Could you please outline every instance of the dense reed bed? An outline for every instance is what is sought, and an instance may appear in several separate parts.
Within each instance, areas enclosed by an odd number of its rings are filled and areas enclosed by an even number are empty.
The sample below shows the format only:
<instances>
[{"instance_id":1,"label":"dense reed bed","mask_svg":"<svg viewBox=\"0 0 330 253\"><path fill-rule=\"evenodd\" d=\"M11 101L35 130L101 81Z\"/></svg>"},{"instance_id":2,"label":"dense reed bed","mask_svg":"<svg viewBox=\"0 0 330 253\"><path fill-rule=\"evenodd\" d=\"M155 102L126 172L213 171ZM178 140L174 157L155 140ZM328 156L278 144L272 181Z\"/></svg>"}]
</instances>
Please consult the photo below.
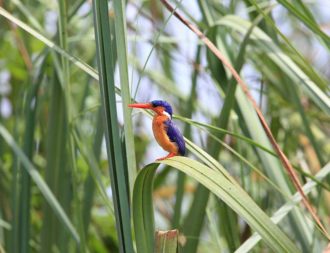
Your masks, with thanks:
<instances>
[{"instance_id":1,"label":"dense reed bed","mask_svg":"<svg viewBox=\"0 0 330 253\"><path fill-rule=\"evenodd\" d=\"M261 252L323 252L329 243L330 181L330 85L330 57L329 16L326 11L330 6L326 0L310 1L258 1L254 0L208 1L160 1L156 0L142 1L66 0L48 1L26 0L0 1L0 252L138 252ZM186 157L176 157L159 162L153 162L164 154L152 136L150 114L127 107L133 101L147 102L155 99L165 100L173 105L175 122L184 134L188 151Z\"/></svg>"}]
</instances>

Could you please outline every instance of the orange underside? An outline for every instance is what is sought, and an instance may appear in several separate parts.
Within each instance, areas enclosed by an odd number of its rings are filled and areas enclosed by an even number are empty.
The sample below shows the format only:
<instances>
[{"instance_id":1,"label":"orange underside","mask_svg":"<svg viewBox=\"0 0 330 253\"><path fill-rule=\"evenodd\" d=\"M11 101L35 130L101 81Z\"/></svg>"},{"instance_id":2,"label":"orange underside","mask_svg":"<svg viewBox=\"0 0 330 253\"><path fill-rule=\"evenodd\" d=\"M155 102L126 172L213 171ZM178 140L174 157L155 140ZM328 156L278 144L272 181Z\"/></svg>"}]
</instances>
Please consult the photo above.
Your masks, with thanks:
<instances>
[{"instance_id":1,"label":"orange underside","mask_svg":"<svg viewBox=\"0 0 330 253\"><path fill-rule=\"evenodd\" d=\"M173 142L172 143L167 135L164 123L167 119L168 120L167 116L163 115L155 115L153 119L152 127L155 138L159 145L165 150L176 155L178 154L178 149L177 145Z\"/></svg>"}]
</instances>

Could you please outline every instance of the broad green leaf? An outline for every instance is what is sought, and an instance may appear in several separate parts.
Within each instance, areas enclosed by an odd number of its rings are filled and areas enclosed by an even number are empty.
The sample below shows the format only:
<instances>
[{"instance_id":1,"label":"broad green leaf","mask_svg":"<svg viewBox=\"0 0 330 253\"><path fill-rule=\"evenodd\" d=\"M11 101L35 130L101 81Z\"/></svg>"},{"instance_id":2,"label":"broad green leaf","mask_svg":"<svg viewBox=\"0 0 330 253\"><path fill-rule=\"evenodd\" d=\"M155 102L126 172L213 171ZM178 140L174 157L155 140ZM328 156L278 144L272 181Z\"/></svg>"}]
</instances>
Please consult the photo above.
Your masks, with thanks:
<instances>
[{"instance_id":1,"label":"broad green leaf","mask_svg":"<svg viewBox=\"0 0 330 253\"><path fill-rule=\"evenodd\" d=\"M133 188L134 181L136 176L136 163L134 143L134 136L132 124L131 114L131 110L127 105L131 103L131 99L129 83L128 63L127 54L127 39L125 9L126 5L125 1L114 1L115 29L115 35L116 43L114 43L113 37L111 43L115 44L117 52L118 63L120 75L121 96L123 101L122 106L124 117L125 126L124 126L126 157L127 166L129 169L128 175L129 179L130 192L132 192Z\"/></svg>"},{"instance_id":2,"label":"broad green leaf","mask_svg":"<svg viewBox=\"0 0 330 253\"><path fill-rule=\"evenodd\" d=\"M256 231L261 235L267 245L276 252L299 252L295 245L288 238L270 219L240 187L237 183L233 183L234 179L230 179L218 171L213 167L209 167L195 160L184 157L176 157L162 161L161 163L168 165L183 172L197 181L202 184L223 201L236 212ZM133 199L133 215L136 238L137 248L138 252L152 252L154 245L154 228L152 198L152 183L155 172L159 164L154 163L146 166L139 173L134 186Z\"/></svg>"}]
</instances>

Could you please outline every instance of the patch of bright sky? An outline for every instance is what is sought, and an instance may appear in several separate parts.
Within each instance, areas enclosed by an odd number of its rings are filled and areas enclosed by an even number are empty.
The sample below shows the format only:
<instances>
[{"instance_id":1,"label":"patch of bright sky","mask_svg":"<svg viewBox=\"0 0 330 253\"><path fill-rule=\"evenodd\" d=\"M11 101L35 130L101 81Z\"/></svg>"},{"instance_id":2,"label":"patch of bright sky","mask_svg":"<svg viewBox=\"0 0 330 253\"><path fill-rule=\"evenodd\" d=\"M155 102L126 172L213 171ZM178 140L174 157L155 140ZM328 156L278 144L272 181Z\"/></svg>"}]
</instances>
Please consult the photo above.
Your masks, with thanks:
<instances>
[{"instance_id":1,"label":"patch of bright sky","mask_svg":"<svg viewBox=\"0 0 330 253\"><path fill-rule=\"evenodd\" d=\"M57 24L58 16L57 12L53 10L48 10L50 11L46 11L44 15L45 21L44 26L45 30L50 37L54 36L56 34L57 30Z\"/></svg>"},{"instance_id":2,"label":"patch of bright sky","mask_svg":"<svg viewBox=\"0 0 330 253\"><path fill-rule=\"evenodd\" d=\"M0 94L1 96L5 96L9 94L11 94L10 93L12 89L10 83L10 72L7 70L5 69L0 72Z\"/></svg>"},{"instance_id":3,"label":"patch of bright sky","mask_svg":"<svg viewBox=\"0 0 330 253\"><path fill-rule=\"evenodd\" d=\"M10 101L7 97L4 97L0 99L0 113L3 118L7 118L11 116L12 112L12 105Z\"/></svg>"},{"instance_id":4,"label":"patch of bright sky","mask_svg":"<svg viewBox=\"0 0 330 253\"><path fill-rule=\"evenodd\" d=\"M173 16L172 16L167 25L166 30L181 42L177 44L179 53L186 61L173 61L173 67L175 81L183 94L188 95L190 90L191 82L191 75L192 67L191 63L193 62L195 57L196 52L197 36L193 33ZM198 21L201 18L200 15L196 1L189 1L189 8L187 2L188 1L183 1L183 4ZM165 15L168 16L169 12Z\"/></svg>"},{"instance_id":5,"label":"patch of bright sky","mask_svg":"<svg viewBox=\"0 0 330 253\"><path fill-rule=\"evenodd\" d=\"M88 14L91 10L91 4L88 2L84 2L86 3L83 3L77 12L77 15L81 17L82 17Z\"/></svg>"},{"instance_id":6,"label":"patch of bright sky","mask_svg":"<svg viewBox=\"0 0 330 253\"><path fill-rule=\"evenodd\" d=\"M12 105L10 101L7 96L8 95L10 94L12 89L10 83L10 73L8 70L4 69L0 72L0 114L3 118L7 118L11 116L12 114Z\"/></svg>"}]
</instances>

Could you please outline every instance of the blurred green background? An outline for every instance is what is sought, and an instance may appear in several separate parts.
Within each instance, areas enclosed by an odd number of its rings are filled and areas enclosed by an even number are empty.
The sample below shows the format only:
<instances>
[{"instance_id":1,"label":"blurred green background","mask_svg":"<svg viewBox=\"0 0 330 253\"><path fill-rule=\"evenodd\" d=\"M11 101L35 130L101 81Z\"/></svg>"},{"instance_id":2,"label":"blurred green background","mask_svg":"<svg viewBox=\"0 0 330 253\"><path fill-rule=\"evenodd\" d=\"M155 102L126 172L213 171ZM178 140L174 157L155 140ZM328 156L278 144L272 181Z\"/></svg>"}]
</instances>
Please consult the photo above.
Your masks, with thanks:
<instances>
[{"instance_id":1,"label":"blurred green background","mask_svg":"<svg viewBox=\"0 0 330 253\"><path fill-rule=\"evenodd\" d=\"M64 0L0 0L0 252L142 252L144 241L152 243L154 230L178 229L178 245L180 252L271 252L287 239L302 252L322 252L328 243L324 234L319 230L302 204L293 205L291 196L296 190L275 153L253 109L228 69L213 55L201 41L157 0L142 1ZM192 1L170 1L176 10L198 27L216 46L246 82L263 113L278 143L293 165L302 183L309 185L309 198L326 228L329 228L330 194L330 97L330 36L330 4L327 0L295 1L224 0ZM219 190L222 183L213 187L196 172L202 166L191 160L179 159L182 165L169 164L160 166L156 173L148 178L147 171L155 171L155 167L146 167L146 175L140 172L148 164L165 155L154 139L152 133L150 115L128 109L126 105L132 101L147 102L156 99L167 100L174 108L174 120L188 140L188 157L226 175L226 171L232 176L219 180L225 185L234 178L238 184L251 198L244 205L244 192L229 194L229 201ZM273 215L283 235L268 223ZM272 237L256 228L262 226L264 219ZM257 229L263 240L253 241L252 235ZM283 215L276 213L284 204L289 209ZM214 174L206 170L206 180L211 180ZM144 202L138 191L143 193L150 202ZM259 213L266 216L258 222ZM156 252L176 252L169 249ZM146 239L139 236L145 232Z\"/></svg>"}]
</instances>

